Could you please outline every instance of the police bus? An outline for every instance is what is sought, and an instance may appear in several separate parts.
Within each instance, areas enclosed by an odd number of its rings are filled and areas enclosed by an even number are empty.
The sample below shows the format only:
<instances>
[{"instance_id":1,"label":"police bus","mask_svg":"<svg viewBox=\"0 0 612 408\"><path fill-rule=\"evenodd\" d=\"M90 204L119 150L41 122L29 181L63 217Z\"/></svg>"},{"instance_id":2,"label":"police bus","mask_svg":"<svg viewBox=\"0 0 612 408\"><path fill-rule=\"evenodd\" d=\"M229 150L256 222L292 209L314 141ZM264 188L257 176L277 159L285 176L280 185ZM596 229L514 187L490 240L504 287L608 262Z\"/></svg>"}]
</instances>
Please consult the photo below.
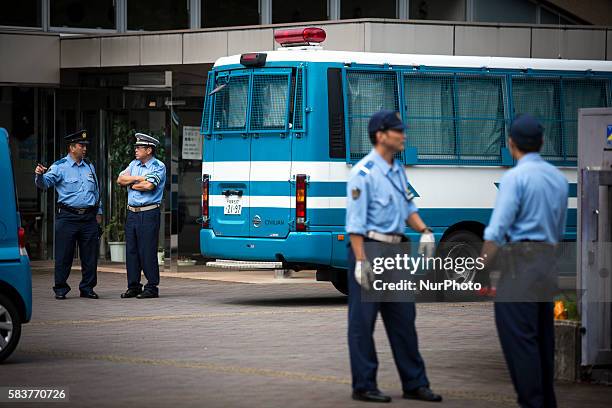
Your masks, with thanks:
<instances>
[{"instance_id":1,"label":"police bus","mask_svg":"<svg viewBox=\"0 0 612 408\"><path fill-rule=\"evenodd\" d=\"M515 58L447 56L327 51L318 46L326 38L323 29L310 28L275 31L275 40L282 46L276 51L250 53L219 58L209 72L201 128L203 138L201 254L209 258L282 262L284 267L296 270L316 269L318 280L329 280L341 291L346 292L347 237L345 233L346 181L352 166L372 149L366 130L369 116L382 108L398 111L408 127L405 151L397 157L404 165L422 218L434 231L437 242L445 242L445 256L477 256L484 229L491 215L501 174L514 163L505 143L511 118L518 113L527 112L538 118L544 126L543 158L558 166L571 184L566 240L576 239L576 213L577 109L611 106L612 62ZM471 282L475 271L456 274L447 278ZM407 229L407 236L419 240L415 233Z\"/></svg>"}]
</instances>

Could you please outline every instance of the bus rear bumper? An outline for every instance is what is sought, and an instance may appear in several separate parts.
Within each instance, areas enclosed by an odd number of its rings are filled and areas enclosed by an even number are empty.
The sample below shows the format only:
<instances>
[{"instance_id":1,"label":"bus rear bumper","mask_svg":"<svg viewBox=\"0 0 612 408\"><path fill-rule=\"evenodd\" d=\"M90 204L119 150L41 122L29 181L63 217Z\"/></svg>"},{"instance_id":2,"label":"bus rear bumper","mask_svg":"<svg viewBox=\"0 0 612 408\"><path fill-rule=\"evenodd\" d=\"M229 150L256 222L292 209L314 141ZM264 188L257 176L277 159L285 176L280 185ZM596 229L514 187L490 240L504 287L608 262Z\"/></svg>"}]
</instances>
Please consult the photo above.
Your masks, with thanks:
<instances>
[{"instance_id":1,"label":"bus rear bumper","mask_svg":"<svg viewBox=\"0 0 612 408\"><path fill-rule=\"evenodd\" d=\"M329 265L332 257L332 232L290 232L286 238L261 238L216 236L212 229L200 229L200 251L202 255L209 258L263 261L276 261L283 260L287 262Z\"/></svg>"}]
</instances>

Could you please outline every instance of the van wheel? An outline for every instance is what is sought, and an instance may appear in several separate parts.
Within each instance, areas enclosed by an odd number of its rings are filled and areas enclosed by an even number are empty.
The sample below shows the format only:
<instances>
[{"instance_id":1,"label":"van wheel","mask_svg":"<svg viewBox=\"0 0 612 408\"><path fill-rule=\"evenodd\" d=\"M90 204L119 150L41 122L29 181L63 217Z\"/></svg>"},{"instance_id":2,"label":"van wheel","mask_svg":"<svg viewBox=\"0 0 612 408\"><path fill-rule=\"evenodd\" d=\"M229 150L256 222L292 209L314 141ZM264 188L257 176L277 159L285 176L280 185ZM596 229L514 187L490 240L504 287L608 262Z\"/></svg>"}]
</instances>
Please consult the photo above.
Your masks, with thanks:
<instances>
[{"instance_id":1,"label":"van wheel","mask_svg":"<svg viewBox=\"0 0 612 408\"><path fill-rule=\"evenodd\" d=\"M345 295L348 295L348 279L347 275L346 270L339 270L335 275L331 281L336 290Z\"/></svg>"},{"instance_id":2,"label":"van wheel","mask_svg":"<svg viewBox=\"0 0 612 408\"><path fill-rule=\"evenodd\" d=\"M21 319L18 313L17 308L11 300L4 295L0 294L0 362L1 362L8 358L15 349L19 341L21 333Z\"/></svg>"},{"instance_id":3,"label":"van wheel","mask_svg":"<svg viewBox=\"0 0 612 408\"><path fill-rule=\"evenodd\" d=\"M452 233L440 244L438 256L442 258L470 258L474 259L479 258L483 242L479 236L470 231L465 230ZM460 283L479 282L482 277L478 275L478 270L474 267L462 273L449 269L436 270L436 281L441 282L445 280L452 280ZM441 299L438 295L438 300L448 300L449 296L454 300L476 300L475 294L462 292L458 293L449 292L441 292Z\"/></svg>"}]
</instances>

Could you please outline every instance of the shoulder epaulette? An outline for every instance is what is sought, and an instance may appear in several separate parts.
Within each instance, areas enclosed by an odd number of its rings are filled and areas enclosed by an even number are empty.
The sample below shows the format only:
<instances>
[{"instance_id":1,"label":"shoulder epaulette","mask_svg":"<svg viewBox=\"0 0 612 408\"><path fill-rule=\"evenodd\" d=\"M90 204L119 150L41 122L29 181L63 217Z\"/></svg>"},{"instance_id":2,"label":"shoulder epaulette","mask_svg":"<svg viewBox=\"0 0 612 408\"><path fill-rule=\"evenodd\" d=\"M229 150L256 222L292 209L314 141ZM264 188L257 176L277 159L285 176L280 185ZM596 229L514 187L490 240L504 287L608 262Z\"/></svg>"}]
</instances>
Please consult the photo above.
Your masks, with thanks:
<instances>
[{"instance_id":1,"label":"shoulder epaulette","mask_svg":"<svg viewBox=\"0 0 612 408\"><path fill-rule=\"evenodd\" d=\"M63 159L58 160L51 165L58 165L62 164L66 162L66 158L61 158Z\"/></svg>"},{"instance_id":2,"label":"shoulder epaulette","mask_svg":"<svg viewBox=\"0 0 612 408\"><path fill-rule=\"evenodd\" d=\"M369 161L363 165L359 168L359 175L364 176L365 176L370 173L371 169L374 165L374 163L373 161Z\"/></svg>"}]
</instances>

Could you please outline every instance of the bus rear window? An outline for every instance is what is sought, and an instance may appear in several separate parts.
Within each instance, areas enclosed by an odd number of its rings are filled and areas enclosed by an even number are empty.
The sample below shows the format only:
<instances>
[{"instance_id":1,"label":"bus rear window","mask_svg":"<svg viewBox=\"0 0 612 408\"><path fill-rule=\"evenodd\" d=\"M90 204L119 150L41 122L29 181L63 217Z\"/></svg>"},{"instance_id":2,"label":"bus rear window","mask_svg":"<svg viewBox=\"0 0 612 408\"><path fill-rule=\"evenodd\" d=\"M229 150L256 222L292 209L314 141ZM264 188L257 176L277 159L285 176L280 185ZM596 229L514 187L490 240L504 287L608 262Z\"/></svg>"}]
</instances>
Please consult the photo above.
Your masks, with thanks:
<instances>
[{"instance_id":1,"label":"bus rear window","mask_svg":"<svg viewBox=\"0 0 612 408\"><path fill-rule=\"evenodd\" d=\"M216 85L219 86L225 82L226 86L220 89L214 94L215 106L213 122L214 130L219 131L244 130L246 126L247 111L248 103L249 75L240 75L242 76L221 77Z\"/></svg>"},{"instance_id":2,"label":"bus rear window","mask_svg":"<svg viewBox=\"0 0 612 408\"><path fill-rule=\"evenodd\" d=\"M264 74L262 75L253 75L253 89L251 119L250 126L251 130L281 130L285 129L287 118L289 82L287 75L283 74L276 75Z\"/></svg>"}]
</instances>

